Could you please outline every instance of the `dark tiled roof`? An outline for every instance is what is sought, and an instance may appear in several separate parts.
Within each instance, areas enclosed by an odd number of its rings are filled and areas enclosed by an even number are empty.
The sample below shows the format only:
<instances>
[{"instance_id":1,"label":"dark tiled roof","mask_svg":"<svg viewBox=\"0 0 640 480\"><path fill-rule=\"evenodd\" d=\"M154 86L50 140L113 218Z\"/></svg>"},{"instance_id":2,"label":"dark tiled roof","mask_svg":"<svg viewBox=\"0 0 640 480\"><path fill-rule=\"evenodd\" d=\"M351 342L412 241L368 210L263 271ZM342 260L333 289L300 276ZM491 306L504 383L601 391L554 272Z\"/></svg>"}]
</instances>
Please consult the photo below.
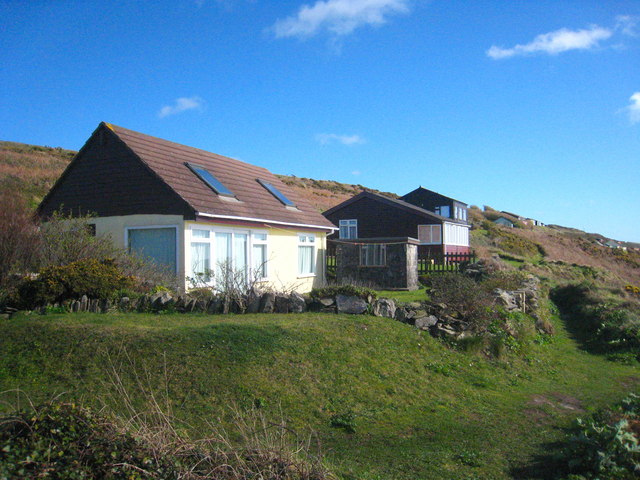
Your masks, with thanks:
<instances>
[{"instance_id":1,"label":"dark tiled roof","mask_svg":"<svg viewBox=\"0 0 640 480\"><path fill-rule=\"evenodd\" d=\"M197 213L218 216L236 217L328 228L336 227L324 217L305 199L299 196L267 169L195 148L175 143L109 124L104 124L109 128L163 181L190 205ZM186 166L187 162L204 167L233 192L239 201L229 201L218 196ZM296 205L297 209L287 208L258 182L258 178L271 183Z\"/></svg>"},{"instance_id":2,"label":"dark tiled roof","mask_svg":"<svg viewBox=\"0 0 640 480\"><path fill-rule=\"evenodd\" d=\"M365 191L351 198L346 200L340 204L333 207L322 214L326 215L331 214L352 203L362 198L366 198L366 197L389 204L431 219L436 219L442 222L462 224L467 226L466 222L461 221L442 216L409 203L402 200L392 198L379 194L367 191Z\"/></svg>"}]
</instances>

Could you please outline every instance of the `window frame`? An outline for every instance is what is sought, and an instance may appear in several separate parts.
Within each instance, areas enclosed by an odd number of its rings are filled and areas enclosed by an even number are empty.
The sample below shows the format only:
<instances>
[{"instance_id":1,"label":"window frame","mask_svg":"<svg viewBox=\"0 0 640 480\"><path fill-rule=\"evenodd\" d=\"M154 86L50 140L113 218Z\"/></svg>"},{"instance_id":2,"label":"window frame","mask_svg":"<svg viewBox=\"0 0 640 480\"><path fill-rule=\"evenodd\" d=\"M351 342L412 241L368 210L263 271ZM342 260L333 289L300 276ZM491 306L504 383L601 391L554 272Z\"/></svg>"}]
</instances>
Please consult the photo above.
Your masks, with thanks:
<instances>
[{"instance_id":1,"label":"window frame","mask_svg":"<svg viewBox=\"0 0 640 480\"><path fill-rule=\"evenodd\" d=\"M387 267L386 244L375 244L371 243L369 244L364 244L359 246L359 267ZM372 263L367 262L371 258L374 262ZM369 254L369 250L373 250L371 254Z\"/></svg>"},{"instance_id":2,"label":"window frame","mask_svg":"<svg viewBox=\"0 0 640 480\"><path fill-rule=\"evenodd\" d=\"M358 219L339 219L339 239L358 239ZM355 236L351 236L350 233L351 228L355 228ZM346 227L347 236L342 236L343 230L343 225L345 229Z\"/></svg>"},{"instance_id":3,"label":"window frame","mask_svg":"<svg viewBox=\"0 0 640 480\"><path fill-rule=\"evenodd\" d=\"M188 258L185 254L185 276L190 277L194 277L193 267L192 246L193 243L209 243L210 247L210 254L208 271L212 272L208 281L204 285L214 286L215 274L216 243L216 233L223 233L232 234L231 244L231 248L229 257L233 260L235 253L235 249L234 234L240 234L247 235L246 252L246 275L248 280L255 280L252 278L253 270L253 244L265 245L265 255L267 258L264 265L265 276L254 279L259 282L268 281L269 277L268 261L269 249L269 232L264 229L253 229L231 228L194 224L185 229L189 232L186 244L188 249ZM193 230L203 230L209 232L209 238L193 237ZM257 234L264 234L267 238L264 240L256 241L254 237Z\"/></svg>"},{"instance_id":4,"label":"window frame","mask_svg":"<svg viewBox=\"0 0 640 480\"><path fill-rule=\"evenodd\" d=\"M421 245L443 245L443 231L442 224L422 224L418 226L418 240ZM424 227L429 227L430 234L429 235L430 238L433 239L433 231L434 227L438 227L439 231L439 241L435 242L423 242L420 236L420 227L426 228Z\"/></svg>"},{"instance_id":5,"label":"window frame","mask_svg":"<svg viewBox=\"0 0 640 480\"><path fill-rule=\"evenodd\" d=\"M173 225L161 225L125 226L124 231L124 245L127 252L130 252L129 237L129 231L132 230L159 229L166 229L173 228L175 231L175 274L178 275L180 271L180 265L179 261L180 257L180 252L179 247L180 243L179 238L179 225L171 224Z\"/></svg>"},{"instance_id":6,"label":"window frame","mask_svg":"<svg viewBox=\"0 0 640 480\"><path fill-rule=\"evenodd\" d=\"M314 277L317 275L317 270L316 265L317 261L316 257L317 253L317 244L316 240L317 238L315 233L303 233L301 232L297 234L298 241L297 242L298 251L297 274L297 278ZM305 272L301 271L300 266L300 262L301 248L311 248L311 272ZM312 241L308 242L305 240L304 239L308 238L312 239Z\"/></svg>"}]
</instances>

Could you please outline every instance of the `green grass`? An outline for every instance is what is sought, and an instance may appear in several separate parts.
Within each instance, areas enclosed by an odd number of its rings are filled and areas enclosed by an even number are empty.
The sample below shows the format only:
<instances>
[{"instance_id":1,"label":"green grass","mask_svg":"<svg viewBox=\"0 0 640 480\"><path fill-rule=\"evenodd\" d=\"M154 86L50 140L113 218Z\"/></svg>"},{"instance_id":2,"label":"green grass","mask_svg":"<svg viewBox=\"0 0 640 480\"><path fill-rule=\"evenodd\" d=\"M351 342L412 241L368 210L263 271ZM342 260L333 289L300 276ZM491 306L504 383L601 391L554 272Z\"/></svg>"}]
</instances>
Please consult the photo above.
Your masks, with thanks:
<instances>
[{"instance_id":1,"label":"green grass","mask_svg":"<svg viewBox=\"0 0 640 480\"><path fill-rule=\"evenodd\" d=\"M562 429L582 410L589 410L620 399L637 387L640 375L636 366L619 365L581 350L556 319L558 334L553 342L532 346L524 357L495 361L448 349L438 341L406 324L374 317L306 313L299 315L251 315L235 316L120 314L93 314L22 316L0 322L0 391L21 388L37 403L62 393L62 398L98 407L104 401L117 410L122 407L107 373L113 368L119 372L135 404L144 404L135 382L143 382L169 403L178 417L204 430L206 420L226 417L230 404L246 409L258 402L273 419L286 418L290 426L301 432L311 429L318 433L324 454L332 469L343 479L404 479L541 478L530 473L535 457L548 453L547 444L562 437ZM332 416L353 414L355 434L331 426ZM17 394L5 392L0 410L9 411Z\"/></svg>"},{"instance_id":2,"label":"green grass","mask_svg":"<svg viewBox=\"0 0 640 480\"><path fill-rule=\"evenodd\" d=\"M419 289L412 291L379 290L377 292L379 298L388 298L393 299L399 302L416 302L423 301L427 299L426 293L424 287L421 286Z\"/></svg>"}]
</instances>

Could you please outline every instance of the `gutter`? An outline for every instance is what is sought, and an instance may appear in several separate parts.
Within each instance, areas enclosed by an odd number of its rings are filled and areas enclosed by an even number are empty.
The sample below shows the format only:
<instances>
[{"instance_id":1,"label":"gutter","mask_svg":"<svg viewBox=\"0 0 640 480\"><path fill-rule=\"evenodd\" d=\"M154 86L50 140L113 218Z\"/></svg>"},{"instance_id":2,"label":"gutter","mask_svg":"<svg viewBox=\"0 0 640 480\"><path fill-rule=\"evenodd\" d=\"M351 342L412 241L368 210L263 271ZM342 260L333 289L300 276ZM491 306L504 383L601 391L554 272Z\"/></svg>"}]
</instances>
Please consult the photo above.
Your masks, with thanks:
<instances>
[{"instance_id":1,"label":"gutter","mask_svg":"<svg viewBox=\"0 0 640 480\"><path fill-rule=\"evenodd\" d=\"M314 225L278 221L259 218L243 217L237 216L221 215L211 214L200 212L196 212L196 216L227 220L234 220L281 225L316 229L334 232L340 229L339 228L333 227Z\"/></svg>"}]
</instances>

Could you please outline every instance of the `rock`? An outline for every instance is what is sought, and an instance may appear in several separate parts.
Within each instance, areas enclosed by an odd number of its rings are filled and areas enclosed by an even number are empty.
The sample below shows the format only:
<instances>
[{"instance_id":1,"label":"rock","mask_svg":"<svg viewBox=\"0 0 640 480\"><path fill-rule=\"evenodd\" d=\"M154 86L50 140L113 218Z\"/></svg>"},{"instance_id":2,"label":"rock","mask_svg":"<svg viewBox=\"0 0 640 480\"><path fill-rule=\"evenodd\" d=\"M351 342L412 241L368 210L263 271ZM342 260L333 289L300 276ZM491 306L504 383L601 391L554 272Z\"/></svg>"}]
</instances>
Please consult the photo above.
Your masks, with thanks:
<instances>
[{"instance_id":1,"label":"rock","mask_svg":"<svg viewBox=\"0 0 640 480\"><path fill-rule=\"evenodd\" d=\"M260 302L262 294L256 286L252 287L247 296L246 303L246 313L258 313L260 310Z\"/></svg>"},{"instance_id":2,"label":"rock","mask_svg":"<svg viewBox=\"0 0 640 480\"><path fill-rule=\"evenodd\" d=\"M220 298L218 297L214 297L209 300L209 301L206 308L206 312L209 314L218 314L220 311L222 306L222 302Z\"/></svg>"},{"instance_id":3,"label":"rock","mask_svg":"<svg viewBox=\"0 0 640 480\"><path fill-rule=\"evenodd\" d=\"M413 318L412 314L410 317L409 312L413 313L414 312L410 311L403 307L397 307L394 316L395 320L405 323L412 323L411 321Z\"/></svg>"},{"instance_id":4,"label":"rock","mask_svg":"<svg viewBox=\"0 0 640 480\"><path fill-rule=\"evenodd\" d=\"M500 289L495 289L494 293L497 305L503 306L506 310L510 311L514 310L518 308L515 297L510 293L504 290Z\"/></svg>"},{"instance_id":5,"label":"rock","mask_svg":"<svg viewBox=\"0 0 640 480\"><path fill-rule=\"evenodd\" d=\"M274 293L270 292L266 292L261 296L260 300L259 313L273 313L275 306L275 299L276 297Z\"/></svg>"},{"instance_id":6,"label":"rock","mask_svg":"<svg viewBox=\"0 0 640 480\"><path fill-rule=\"evenodd\" d=\"M368 305L366 301L358 297L341 295L339 293L336 297L336 301L337 309L338 313L355 314L361 314L366 312Z\"/></svg>"},{"instance_id":7,"label":"rock","mask_svg":"<svg viewBox=\"0 0 640 480\"><path fill-rule=\"evenodd\" d=\"M100 306L100 309L102 313L106 313L110 310L112 305L110 300L108 299L103 299Z\"/></svg>"},{"instance_id":8,"label":"rock","mask_svg":"<svg viewBox=\"0 0 640 480\"><path fill-rule=\"evenodd\" d=\"M94 299L89 301L89 311L92 313L99 313L100 311L100 300L96 299Z\"/></svg>"},{"instance_id":9,"label":"rock","mask_svg":"<svg viewBox=\"0 0 640 480\"><path fill-rule=\"evenodd\" d=\"M76 313L80 311L80 305L81 305L79 301L76 300L72 302L71 307L71 311L74 313Z\"/></svg>"},{"instance_id":10,"label":"rock","mask_svg":"<svg viewBox=\"0 0 640 480\"><path fill-rule=\"evenodd\" d=\"M205 313L207 310L207 301L203 300L196 300L192 311L194 312L201 313Z\"/></svg>"},{"instance_id":11,"label":"rock","mask_svg":"<svg viewBox=\"0 0 640 480\"><path fill-rule=\"evenodd\" d=\"M158 292L150 296L149 300L150 306L154 311L159 311L168 309L170 306L175 305L176 301L173 297L169 292L164 291L162 292Z\"/></svg>"},{"instance_id":12,"label":"rock","mask_svg":"<svg viewBox=\"0 0 640 480\"><path fill-rule=\"evenodd\" d=\"M446 339L453 340L457 339L458 333L450 328L447 327L441 324L437 324L430 329L431 334L437 337Z\"/></svg>"},{"instance_id":13,"label":"rock","mask_svg":"<svg viewBox=\"0 0 640 480\"><path fill-rule=\"evenodd\" d=\"M318 298L317 301L325 307L333 306L335 303L335 302L334 298L330 297L324 297L322 298Z\"/></svg>"},{"instance_id":14,"label":"rock","mask_svg":"<svg viewBox=\"0 0 640 480\"><path fill-rule=\"evenodd\" d=\"M118 302L118 309L121 311L125 312L129 310L130 304L130 298L125 296L126 297L121 297L119 301Z\"/></svg>"},{"instance_id":15,"label":"rock","mask_svg":"<svg viewBox=\"0 0 640 480\"><path fill-rule=\"evenodd\" d=\"M85 295L81 296L79 311L83 312L88 311L89 304L89 300L87 296Z\"/></svg>"},{"instance_id":16,"label":"rock","mask_svg":"<svg viewBox=\"0 0 640 480\"><path fill-rule=\"evenodd\" d=\"M373 314L379 317L394 318L396 311L396 306L394 300L383 298L379 298L373 305Z\"/></svg>"},{"instance_id":17,"label":"rock","mask_svg":"<svg viewBox=\"0 0 640 480\"><path fill-rule=\"evenodd\" d=\"M306 302L304 297L297 292L293 292L289 295L288 304L288 308L289 312L294 313L303 313L306 309Z\"/></svg>"},{"instance_id":18,"label":"rock","mask_svg":"<svg viewBox=\"0 0 640 480\"><path fill-rule=\"evenodd\" d=\"M428 330L434 326L438 323L438 318L433 315L418 317L414 319L414 326L421 330Z\"/></svg>"},{"instance_id":19,"label":"rock","mask_svg":"<svg viewBox=\"0 0 640 480\"><path fill-rule=\"evenodd\" d=\"M289 313L289 300L288 296L280 294L276 294L275 299L275 313L280 313L282 314Z\"/></svg>"},{"instance_id":20,"label":"rock","mask_svg":"<svg viewBox=\"0 0 640 480\"><path fill-rule=\"evenodd\" d=\"M196 306L196 300L194 299L189 298L185 298L185 302L184 311L185 313L189 313L193 311Z\"/></svg>"}]
</instances>

